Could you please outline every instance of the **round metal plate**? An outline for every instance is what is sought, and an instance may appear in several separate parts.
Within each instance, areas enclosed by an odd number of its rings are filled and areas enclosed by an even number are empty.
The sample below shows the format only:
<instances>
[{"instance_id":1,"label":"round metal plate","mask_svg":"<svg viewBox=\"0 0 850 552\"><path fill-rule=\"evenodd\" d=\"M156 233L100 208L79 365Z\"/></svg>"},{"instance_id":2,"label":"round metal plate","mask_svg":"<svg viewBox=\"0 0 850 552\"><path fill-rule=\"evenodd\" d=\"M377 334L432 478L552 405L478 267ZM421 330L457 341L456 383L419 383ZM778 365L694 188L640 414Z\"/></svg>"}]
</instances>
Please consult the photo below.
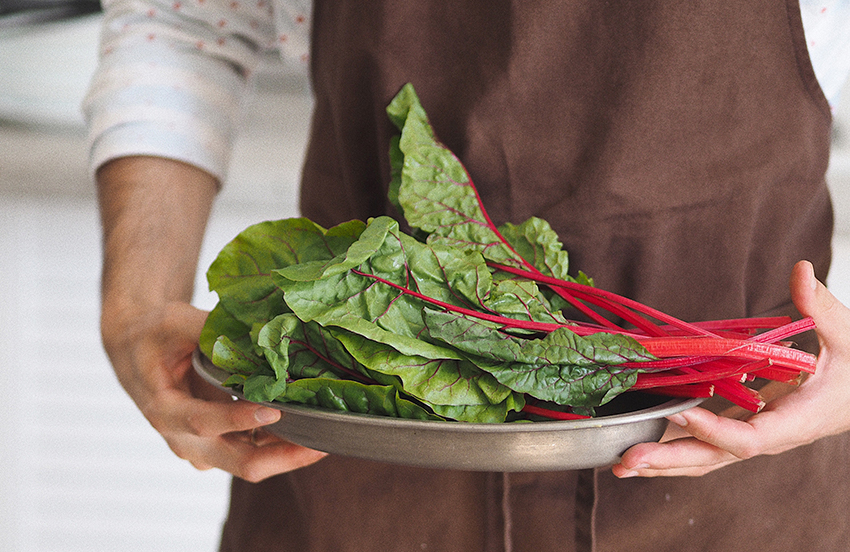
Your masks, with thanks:
<instances>
[{"instance_id":1,"label":"round metal plate","mask_svg":"<svg viewBox=\"0 0 850 552\"><path fill-rule=\"evenodd\" d=\"M482 471L527 472L568 470L607 466L616 463L623 452L634 444L659 440L667 425L666 416L697 405L704 399L674 399L658 398L659 403L634 409L620 402L619 408L628 409L622 413L599 416L594 419L525 423L485 424L412 420L339 412L301 405L282 403L264 403L283 412L282 419L264 429L271 433L296 444L334 454L420 467ZM208 382L239 398L243 398L238 391L221 385L228 375L196 350L193 361L196 371ZM617 398L605 408L616 409Z\"/></svg>"}]
</instances>

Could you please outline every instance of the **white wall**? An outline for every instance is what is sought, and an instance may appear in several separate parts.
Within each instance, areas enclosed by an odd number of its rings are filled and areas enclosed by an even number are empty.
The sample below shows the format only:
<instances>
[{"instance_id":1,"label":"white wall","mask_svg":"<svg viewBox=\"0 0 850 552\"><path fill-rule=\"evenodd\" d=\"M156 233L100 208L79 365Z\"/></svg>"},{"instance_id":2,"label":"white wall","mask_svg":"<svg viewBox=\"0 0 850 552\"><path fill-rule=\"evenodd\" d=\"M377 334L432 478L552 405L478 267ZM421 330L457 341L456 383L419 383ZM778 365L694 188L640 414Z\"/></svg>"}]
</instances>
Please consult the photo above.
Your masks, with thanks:
<instances>
[{"instance_id":1,"label":"white wall","mask_svg":"<svg viewBox=\"0 0 850 552\"><path fill-rule=\"evenodd\" d=\"M833 251L833 265L828 282L833 292L846 304L850 304L850 80L843 89L842 100L835 114L835 129L830 167L828 173L828 180L834 201L836 217L836 234Z\"/></svg>"},{"instance_id":2,"label":"white wall","mask_svg":"<svg viewBox=\"0 0 850 552\"><path fill-rule=\"evenodd\" d=\"M86 146L80 119L61 110L45 95L30 102L26 115L43 125L34 127L0 121L0 389L4 391L0 406L0 552L214 552L227 505L229 477L220 471L199 472L173 455L119 386L101 348L98 330L100 245L97 209L86 165ZM312 103L297 80L287 94L270 97L257 93L246 108L245 132L236 144L230 179L216 206L201 259L195 304L210 309L216 298L207 291L203 272L223 245L248 225L263 219L295 216L295 192ZM18 90L0 86L0 115L19 119L21 102L12 97L23 90L22 80ZM4 69L16 70L3 62L4 46L0 32L0 84ZM263 78L278 83L282 77L271 65ZM66 92L81 95L83 88L69 85Z\"/></svg>"}]
</instances>

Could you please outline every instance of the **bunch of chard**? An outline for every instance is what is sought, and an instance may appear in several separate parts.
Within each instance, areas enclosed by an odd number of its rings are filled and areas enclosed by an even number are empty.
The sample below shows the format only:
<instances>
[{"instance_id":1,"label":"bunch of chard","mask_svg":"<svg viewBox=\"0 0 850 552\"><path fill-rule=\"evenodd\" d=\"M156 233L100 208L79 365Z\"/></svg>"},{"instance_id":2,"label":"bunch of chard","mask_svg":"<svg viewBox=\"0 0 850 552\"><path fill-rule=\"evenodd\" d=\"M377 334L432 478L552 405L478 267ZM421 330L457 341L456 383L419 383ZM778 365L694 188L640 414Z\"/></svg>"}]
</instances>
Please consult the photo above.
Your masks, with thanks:
<instances>
[{"instance_id":1,"label":"bunch of chard","mask_svg":"<svg viewBox=\"0 0 850 552\"><path fill-rule=\"evenodd\" d=\"M583 417L627 391L694 397L722 396L754 412L764 406L759 394L743 383L757 377L792 382L814 369L815 356L789 347L787 339L812 327L811 319L766 318L687 323L628 299L595 288L586 275L569 276L567 253L550 225L539 218L495 227L463 165L436 137L412 86L406 85L388 106L388 115L401 132L391 143L392 178L389 196L413 231L405 234L398 221L388 217L346 222L328 230L304 218L264 222L247 228L221 251L207 273L210 288L220 297L202 333L201 349L214 363L232 374L225 384L240 387L248 400L293 402L345 411L411 418L485 422Z\"/></svg>"}]
</instances>

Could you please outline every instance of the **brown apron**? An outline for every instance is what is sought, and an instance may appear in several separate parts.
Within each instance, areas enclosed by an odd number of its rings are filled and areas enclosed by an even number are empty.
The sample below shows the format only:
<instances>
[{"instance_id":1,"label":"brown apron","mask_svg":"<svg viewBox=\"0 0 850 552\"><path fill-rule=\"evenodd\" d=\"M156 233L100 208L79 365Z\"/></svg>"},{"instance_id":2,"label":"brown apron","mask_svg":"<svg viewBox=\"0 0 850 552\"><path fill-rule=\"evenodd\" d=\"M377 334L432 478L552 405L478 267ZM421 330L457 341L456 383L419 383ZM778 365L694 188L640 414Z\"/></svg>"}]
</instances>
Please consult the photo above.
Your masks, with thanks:
<instances>
[{"instance_id":1,"label":"brown apron","mask_svg":"<svg viewBox=\"0 0 850 552\"><path fill-rule=\"evenodd\" d=\"M752 0L747 2L490 0L316 0L314 9L313 80L316 102L313 132L304 169L302 213L325 225L392 212L385 200L388 140L395 131L386 118L384 107L406 81L414 84L440 138L464 160L494 220L520 222L533 214L547 219L563 239L573 266L593 276L600 287L623 294L688 320L793 312L787 286L791 268L798 259L809 258L822 278L829 268L832 213L824 178L829 151L830 113L810 66L796 0ZM843 435L780 455L742 462L700 478L616 480L607 469L537 474L451 472L410 468L336 457L256 485L234 480L231 511L224 529L222 551L435 551L439 552L532 551L838 551L850 544L850 441Z\"/></svg>"}]
</instances>

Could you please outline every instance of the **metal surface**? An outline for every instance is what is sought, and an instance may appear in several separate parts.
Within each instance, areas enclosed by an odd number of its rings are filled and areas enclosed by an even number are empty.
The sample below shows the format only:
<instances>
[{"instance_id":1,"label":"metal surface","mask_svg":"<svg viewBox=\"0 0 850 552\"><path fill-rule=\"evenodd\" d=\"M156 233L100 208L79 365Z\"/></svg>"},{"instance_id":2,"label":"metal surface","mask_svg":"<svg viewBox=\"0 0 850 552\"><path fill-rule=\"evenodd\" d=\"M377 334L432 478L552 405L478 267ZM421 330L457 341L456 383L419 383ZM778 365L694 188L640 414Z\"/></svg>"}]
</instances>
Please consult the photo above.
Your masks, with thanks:
<instances>
[{"instance_id":1,"label":"metal surface","mask_svg":"<svg viewBox=\"0 0 850 552\"><path fill-rule=\"evenodd\" d=\"M663 399L664 403L634 411L584 420L523 423L488 424L410 420L368 415L336 412L307 406L279 403L265 403L285 413L280 421L266 428L271 433L297 444L329 453L420 467L482 471L526 472L577 469L605 466L615 463L626 449L637 443L656 441L662 436L667 423L664 417L699 404L703 399ZM242 398L238 391L220 385L228 375L196 351L193 359L195 368L204 379L237 397Z\"/></svg>"}]
</instances>

